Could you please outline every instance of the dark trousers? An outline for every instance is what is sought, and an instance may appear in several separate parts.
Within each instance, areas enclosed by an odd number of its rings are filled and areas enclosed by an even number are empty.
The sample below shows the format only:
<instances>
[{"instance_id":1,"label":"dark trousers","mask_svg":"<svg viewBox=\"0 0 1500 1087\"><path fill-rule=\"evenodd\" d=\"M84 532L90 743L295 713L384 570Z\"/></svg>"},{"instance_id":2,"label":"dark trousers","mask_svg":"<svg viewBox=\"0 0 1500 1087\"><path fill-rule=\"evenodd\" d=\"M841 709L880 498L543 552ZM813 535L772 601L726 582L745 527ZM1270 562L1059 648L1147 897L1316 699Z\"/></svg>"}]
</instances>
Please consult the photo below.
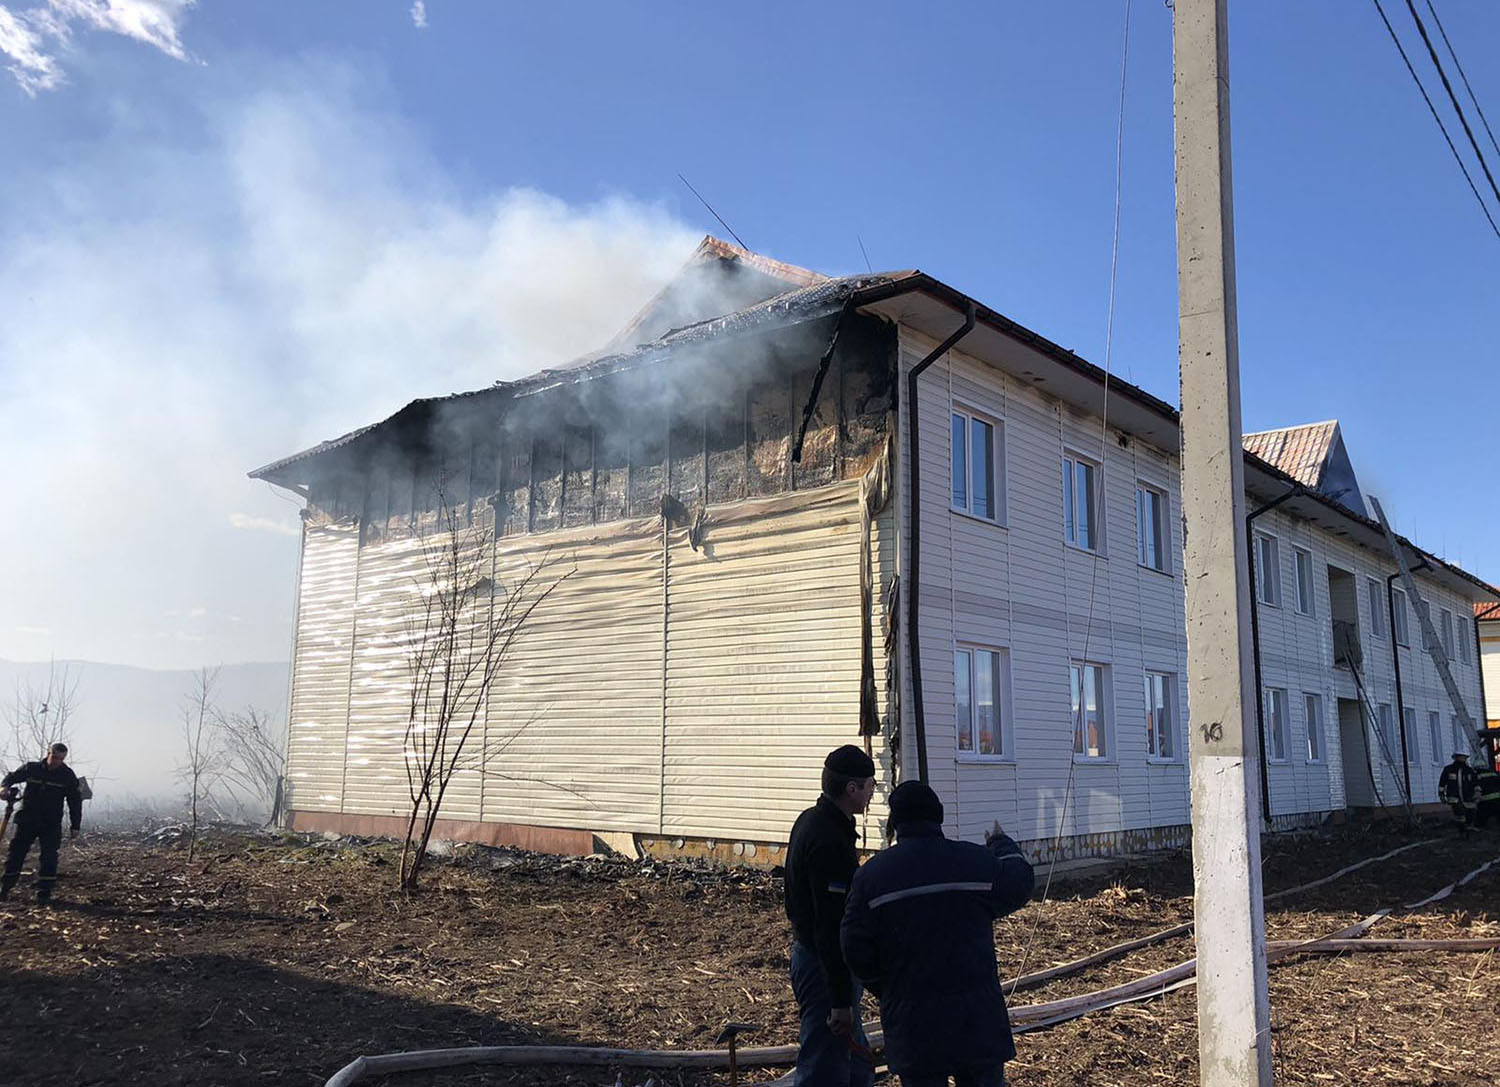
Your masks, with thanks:
<instances>
[{"instance_id":1,"label":"dark trousers","mask_svg":"<svg viewBox=\"0 0 1500 1087\"><path fill-rule=\"evenodd\" d=\"M790 974L800 1016L799 1045L795 1082L798 1087L871 1087L874 1075L873 1065L868 1058L855 1052L849 1040L835 1035L827 1025L831 1002L825 970L815 951L799 942L794 942L791 951ZM868 1041L862 1026L857 1029L855 1043L868 1054ZM852 1007L858 1013L861 991L856 985Z\"/></svg>"},{"instance_id":2,"label":"dark trousers","mask_svg":"<svg viewBox=\"0 0 1500 1087\"><path fill-rule=\"evenodd\" d=\"M37 880L37 899L42 902L48 901L52 894L56 878L62 830L60 824L38 825L30 821L19 821L10 844L3 874L3 888L7 893L18 880L27 855L34 843L40 843L40 852Z\"/></svg>"},{"instance_id":3,"label":"dark trousers","mask_svg":"<svg viewBox=\"0 0 1500 1087\"><path fill-rule=\"evenodd\" d=\"M1461 834L1466 834L1474 824L1475 820L1474 804L1454 803L1451 807L1457 825Z\"/></svg>"},{"instance_id":4,"label":"dark trousers","mask_svg":"<svg viewBox=\"0 0 1500 1087\"><path fill-rule=\"evenodd\" d=\"M1004 1087L1003 1063L992 1066L959 1070L951 1073L955 1087ZM948 1087L948 1074L904 1073L899 1076L902 1087Z\"/></svg>"}]
</instances>

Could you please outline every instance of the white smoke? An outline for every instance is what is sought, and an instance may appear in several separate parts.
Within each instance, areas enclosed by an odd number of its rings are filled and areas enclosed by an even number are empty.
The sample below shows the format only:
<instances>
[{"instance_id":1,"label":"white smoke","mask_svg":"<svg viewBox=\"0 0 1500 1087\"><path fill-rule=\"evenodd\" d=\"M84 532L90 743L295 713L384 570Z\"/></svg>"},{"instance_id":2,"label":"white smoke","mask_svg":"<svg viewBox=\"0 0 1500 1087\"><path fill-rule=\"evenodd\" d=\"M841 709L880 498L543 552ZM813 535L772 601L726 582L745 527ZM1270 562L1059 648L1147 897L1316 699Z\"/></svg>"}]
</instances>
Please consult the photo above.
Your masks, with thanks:
<instances>
[{"instance_id":1,"label":"white smoke","mask_svg":"<svg viewBox=\"0 0 1500 1087\"><path fill-rule=\"evenodd\" d=\"M428 25L426 6L423 0L415 0L411 8L410 13L414 26L419 29L426 29Z\"/></svg>"},{"instance_id":2,"label":"white smoke","mask_svg":"<svg viewBox=\"0 0 1500 1087\"><path fill-rule=\"evenodd\" d=\"M12 466L0 534L0 565L14 572L0 601L0 658L72 657L170 667L226 660L286 658L299 527L294 502L244 477L249 469L388 414L412 398L482 387L572 358L607 341L682 264L698 237L661 208L620 196L578 206L526 188L466 194L401 123L355 103L348 72L297 71L294 91L269 92L206 111L204 137L185 143L101 144L53 172L10 181L27 213L5 224L0 260L0 363L6 390L0 405L0 458Z\"/></svg>"}]
</instances>

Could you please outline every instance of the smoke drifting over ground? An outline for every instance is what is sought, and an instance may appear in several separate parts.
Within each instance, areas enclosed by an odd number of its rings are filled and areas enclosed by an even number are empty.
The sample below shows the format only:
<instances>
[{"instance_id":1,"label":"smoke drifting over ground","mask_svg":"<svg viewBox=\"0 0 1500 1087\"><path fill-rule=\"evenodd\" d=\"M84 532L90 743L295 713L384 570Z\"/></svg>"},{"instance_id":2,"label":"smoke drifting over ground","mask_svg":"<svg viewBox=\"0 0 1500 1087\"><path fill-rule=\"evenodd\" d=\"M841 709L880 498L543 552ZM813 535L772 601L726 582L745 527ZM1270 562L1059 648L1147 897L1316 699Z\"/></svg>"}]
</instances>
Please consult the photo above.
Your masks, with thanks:
<instances>
[{"instance_id":1,"label":"smoke drifting over ground","mask_svg":"<svg viewBox=\"0 0 1500 1087\"><path fill-rule=\"evenodd\" d=\"M7 181L0 231L0 366L7 388L0 410L0 453L11 466L10 515L0 522L0 561L15 575L0 607L0 657L37 660L49 654L166 667L287 656L298 521L294 503L243 476L248 469L386 415L412 398L481 387L570 359L604 344L679 267L699 237L661 208L620 197L574 206L537 191L465 192L399 122L361 105L349 72L300 70L279 82L299 88L220 100L203 108L191 138L162 139L136 127L79 150L68 166Z\"/></svg>"}]
</instances>

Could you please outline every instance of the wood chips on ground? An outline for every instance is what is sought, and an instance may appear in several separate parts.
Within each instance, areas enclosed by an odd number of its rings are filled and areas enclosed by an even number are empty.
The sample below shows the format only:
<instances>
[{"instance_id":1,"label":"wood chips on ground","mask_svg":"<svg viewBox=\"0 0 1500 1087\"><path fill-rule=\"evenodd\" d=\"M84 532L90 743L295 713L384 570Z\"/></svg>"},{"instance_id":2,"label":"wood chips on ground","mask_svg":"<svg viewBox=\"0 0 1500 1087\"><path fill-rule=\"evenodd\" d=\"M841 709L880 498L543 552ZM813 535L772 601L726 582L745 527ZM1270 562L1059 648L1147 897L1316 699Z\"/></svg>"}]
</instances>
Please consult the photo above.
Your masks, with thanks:
<instances>
[{"instance_id":1,"label":"wood chips on ground","mask_svg":"<svg viewBox=\"0 0 1500 1087\"><path fill-rule=\"evenodd\" d=\"M320 1084L356 1055L422 1048L523 1043L707 1049L726 1019L757 1023L748 1045L792 1043L796 1036L779 881L771 874L613 860L547 858L469 848L433 864L423 893L406 898L394 890L396 852L392 845L215 832L190 865L180 841L90 837L63 853L62 907L37 909L26 882L0 911L4 972L0 1003L8 1043L0 1049L0 1083L13 1086L152 1083L162 1085ZM1397 953L1307 957L1272 969L1273 1044L1278 1084L1376 1084L1463 1087L1500 1084L1492 1012L1500 998L1500 954ZM1440 840L1267 906L1269 939L1324 936L1379 909L1417 900L1500 854L1500 832L1460 840L1436 823L1413 832L1391 825L1267 839L1263 866L1267 892L1302 883L1422 836ZM1179 855L1124 865L1102 877L1054 883L1049 902L1032 904L996 927L1002 973L1036 971L1191 918L1191 862ZM1191 988L1021 1037L1009 1077L1015 1085L1158 1085L1196 1082L1195 993ZM1441 901L1383 919L1372 936L1500 937L1499 864ZM1192 956L1192 938L1181 937L1014 996L1013 1005L1051 1000L1133 980ZM615 1084L615 1069L473 1069L390 1077L390 1087L471 1084ZM657 1085L728 1083L724 1073L656 1074ZM650 1073L625 1070L623 1083L639 1087ZM772 1079L777 1070L754 1070L749 1081Z\"/></svg>"}]
</instances>

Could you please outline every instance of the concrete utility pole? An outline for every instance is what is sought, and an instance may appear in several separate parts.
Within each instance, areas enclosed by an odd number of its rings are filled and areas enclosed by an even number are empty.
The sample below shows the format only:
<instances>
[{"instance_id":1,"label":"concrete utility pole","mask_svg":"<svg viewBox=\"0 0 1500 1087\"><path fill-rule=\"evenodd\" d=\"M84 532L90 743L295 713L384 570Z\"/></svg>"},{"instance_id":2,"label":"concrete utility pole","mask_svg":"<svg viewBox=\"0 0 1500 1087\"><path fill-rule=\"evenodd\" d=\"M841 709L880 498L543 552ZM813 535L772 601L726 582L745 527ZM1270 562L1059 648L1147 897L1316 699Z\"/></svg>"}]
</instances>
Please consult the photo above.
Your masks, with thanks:
<instances>
[{"instance_id":1,"label":"concrete utility pole","mask_svg":"<svg viewBox=\"0 0 1500 1087\"><path fill-rule=\"evenodd\" d=\"M1260 870L1259 751L1252 723L1254 699L1239 376L1238 371L1228 100L1227 0L1174 0L1174 104L1176 156L1182 464L1189 700L1192 717L1189 741L1193 836L1200 1083L1206 1087L1270 1087L1271 1071L1265 936Z\"/></svg>"}]
</instances>

